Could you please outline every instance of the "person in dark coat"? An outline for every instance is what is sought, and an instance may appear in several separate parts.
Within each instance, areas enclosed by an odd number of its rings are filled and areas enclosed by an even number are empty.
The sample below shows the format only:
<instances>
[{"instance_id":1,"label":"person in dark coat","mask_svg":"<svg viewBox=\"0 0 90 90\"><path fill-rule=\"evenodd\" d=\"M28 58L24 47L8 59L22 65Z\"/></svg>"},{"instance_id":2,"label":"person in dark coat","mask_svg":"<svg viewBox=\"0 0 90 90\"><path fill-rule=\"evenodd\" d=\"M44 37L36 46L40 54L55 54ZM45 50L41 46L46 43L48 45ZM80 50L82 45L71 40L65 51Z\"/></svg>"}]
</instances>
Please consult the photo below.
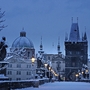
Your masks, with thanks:
<instances>
[{"instance_id":1,"label":"person in dark coat","mask_svg":"<svg viewBox=\"0 0 90 90\"><path fill-rule=\"evenodd\" d=\"M61 81L61 78L59 73L58 77L58 81Z\"/></svg>"}]
</instances>

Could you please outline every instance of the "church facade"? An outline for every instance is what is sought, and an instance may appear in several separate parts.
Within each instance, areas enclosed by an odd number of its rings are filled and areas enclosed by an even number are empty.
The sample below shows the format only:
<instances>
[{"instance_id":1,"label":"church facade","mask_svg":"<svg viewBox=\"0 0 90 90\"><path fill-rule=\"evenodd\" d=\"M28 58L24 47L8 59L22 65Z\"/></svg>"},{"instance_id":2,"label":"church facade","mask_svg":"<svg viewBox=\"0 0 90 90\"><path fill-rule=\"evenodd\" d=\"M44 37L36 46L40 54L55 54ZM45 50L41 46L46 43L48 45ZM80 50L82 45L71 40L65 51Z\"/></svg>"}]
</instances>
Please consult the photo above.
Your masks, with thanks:
<instances>
[{"instance_id":1,"label":"church facade","mask_svg":"<svg viewBox=\"0 0 90 90\"><path fill-rule=\"evenodd\" d=\"M65 46L65 74L66 80L75 80L76 76L75 75L79 72L77 71L81 71L83 64L86 64L87 66L88 60L88 42L86 32L82 35L82 38L80 38L79 29L78 22L76 23L72 23L71 28L70 34L68 39L68 37L66 34L65 40L65 44L64 42Z\"/></svg>"},{"instance_id":2,"label":"church facade","mask_svg":"<svg viewBox=\"0 0 90 90\"><path fill-rule=\"evenodd\" d=\"M29 40L26 36L26 32L25 31L21 31L20 34L20 36L14 40L13 44L12 42L12 48L11 46L10 51L11 52L7 53L7 57L5 59L8 63L9 61L9 63L6 69L6 76L9 77L9 80L29 80L33 78L35 78L37 65L37 61L35 59L35 61L33 64L31 60L33 56L34 58L35 56L35 51L34 46L30 39Z\"/></svg>"}]
</instances>

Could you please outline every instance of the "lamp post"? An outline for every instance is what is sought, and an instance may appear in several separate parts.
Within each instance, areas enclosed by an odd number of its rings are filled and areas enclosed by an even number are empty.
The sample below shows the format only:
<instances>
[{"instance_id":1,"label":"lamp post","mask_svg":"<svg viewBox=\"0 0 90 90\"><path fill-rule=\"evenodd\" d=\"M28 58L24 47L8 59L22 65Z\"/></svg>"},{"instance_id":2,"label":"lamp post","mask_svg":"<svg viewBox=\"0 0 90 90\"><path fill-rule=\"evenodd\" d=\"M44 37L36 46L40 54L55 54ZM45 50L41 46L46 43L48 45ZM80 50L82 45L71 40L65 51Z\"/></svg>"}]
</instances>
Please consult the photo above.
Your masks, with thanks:
<instances>
[{"instance_id":1,"label":"lamp post","mask_svg":"<svg viewBox=\"0 0 90 90\"><path fill-rule=\"evenodd\" d=\"M76 74L76 81L78 81L78 76L80 75Z\"/></svg>"},{"instance_id":2,"label":"lamp post","mask_svg":"<svg viewBox=\"0 0 90 90\"><path fill-rule=\"evenodd\" d=\"M35 58L33 57L31 58L32 66L33 66L34 66ZM31 72L33 72L32 75L34 75L34 71ZM34 79L34 76L33 77ZM32 68L33 68L33 67L32 67Z\"/></svg>"},{"instance_id":3,"label":"lamp post","mask_svg":"<svg viewBox=\"0 0 90 90\"><path fill-rule=\"evenodd\" d=\"M49 81L51 81L51 74L50 73L51 67L49 65Z\"/></svg>"},{"instance_id":4,"label":"lamp post","mask_svg":"<svg viewBox=\"0 0 90 90\"><path fill-rule=\"evenodd\" d=\"M89 75L88 70L87 68L85 72L86 72L86 79L89 79Z\"/></svg>"},{"instance_id":5,"label":"lamp post","mask_svg":"<svg viewBox=\"0 0 90 90\"><path fill-rule=\"evenodd\" d=\"M45 65L45 76L47 79L46 69L48 64L47 63L43 64Z\"/></svg>"}]
</instances>

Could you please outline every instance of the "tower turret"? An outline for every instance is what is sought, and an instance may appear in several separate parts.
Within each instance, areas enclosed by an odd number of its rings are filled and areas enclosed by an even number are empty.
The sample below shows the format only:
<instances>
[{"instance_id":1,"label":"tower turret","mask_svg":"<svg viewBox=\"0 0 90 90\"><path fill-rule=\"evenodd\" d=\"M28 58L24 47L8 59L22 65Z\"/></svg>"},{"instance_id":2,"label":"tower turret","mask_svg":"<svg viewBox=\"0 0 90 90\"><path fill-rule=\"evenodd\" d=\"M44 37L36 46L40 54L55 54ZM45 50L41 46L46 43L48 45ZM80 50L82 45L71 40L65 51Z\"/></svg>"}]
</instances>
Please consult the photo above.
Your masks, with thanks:
<instances>
[{"instance_id":1,"label":"tower turret","mask_svg":"<svg viewBox=\"0 0 90 90\"><path fill-rule=\"evenodd\" d=\"M85 31L83 39L86 41L87 41L87 36Z\"/></svg>"},{"instance_id":2,"label":"tower turret","mask_svg":"<svg viewBox=\"0 0 90 90\"><path fill-rule=\"evenodd\" d=\"M58 54L62 53L60 51L60 36L58 39L58 43L57 48Z\"/></svg>"},{"instance_id":3,"label":"tower turret","mask_svg":"<svg viewBox=\"0 0 90 90\"><path fill-rule=\"evenodd\" d=\"M42 40L42 36L41 38L41 42L40 47L40 51L37 52L41 55L44 53L43 49Z\"/></svg>"}]
</instances>

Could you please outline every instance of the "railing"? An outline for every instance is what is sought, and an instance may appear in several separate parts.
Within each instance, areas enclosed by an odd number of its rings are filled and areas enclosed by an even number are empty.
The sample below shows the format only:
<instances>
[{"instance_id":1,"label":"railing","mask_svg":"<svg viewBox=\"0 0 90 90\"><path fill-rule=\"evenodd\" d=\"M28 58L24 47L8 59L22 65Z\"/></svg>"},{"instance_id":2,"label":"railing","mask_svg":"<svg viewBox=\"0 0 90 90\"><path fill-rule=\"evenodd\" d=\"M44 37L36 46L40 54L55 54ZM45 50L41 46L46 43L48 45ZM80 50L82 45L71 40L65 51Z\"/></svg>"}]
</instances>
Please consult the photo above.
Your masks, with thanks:
<instances>
[{"instance_id":1,"label":"railing","mask_svg":"<svg viewBox=\"0 0 90 90\"><path fill-rule=\"evenodd\" d=\"M49 81L49 79L47 78L43 78L45 79L39 79L27 80L13 81L0 81L0 90L4 90L17 89L29 87L39 87L39 85L46 83L50 82Z\"/></svg>"}]
</instances>

